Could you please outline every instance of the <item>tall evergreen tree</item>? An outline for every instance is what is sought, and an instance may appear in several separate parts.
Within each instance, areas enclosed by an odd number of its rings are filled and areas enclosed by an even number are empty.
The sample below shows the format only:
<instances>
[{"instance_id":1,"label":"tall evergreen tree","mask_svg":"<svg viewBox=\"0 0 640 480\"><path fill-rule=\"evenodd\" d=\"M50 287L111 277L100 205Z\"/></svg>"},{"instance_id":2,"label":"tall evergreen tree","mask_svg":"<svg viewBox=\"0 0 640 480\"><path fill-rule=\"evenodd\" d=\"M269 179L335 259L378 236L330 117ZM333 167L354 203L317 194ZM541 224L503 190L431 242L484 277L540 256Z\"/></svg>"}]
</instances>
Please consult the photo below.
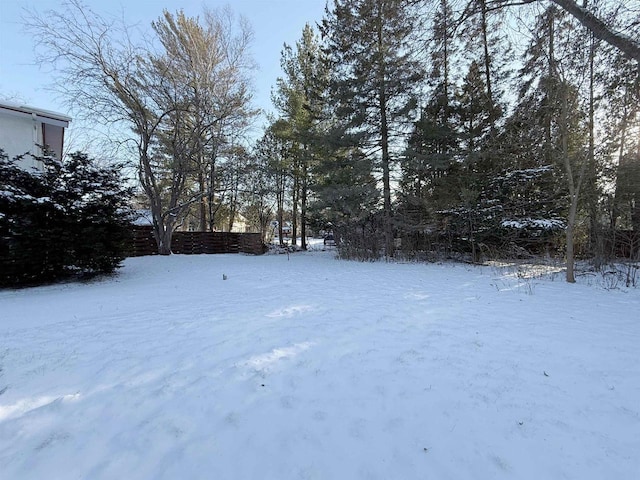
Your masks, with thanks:
<instances>
[{"instance_id":1,"label":"tall evergreen tree","mask_svg":"<svg viewBox=\"0 0 640 480\"><path fill-rule=\"evenodd\" d=\"M640 231L640 137L638 133L640 129L640 71L635 64L617 52L610 52L604 63L607 67L599 74L604 85L605 111L605 134L613 158L611 172L607 180L614 185L611 193L610 212L610 225L613 229L620 228Z\"/></svg>"},{"instance_id":2,"label":"tall evergreen tree","mask_svg":"<svg viewBox=\"0 0 640 480\"><path fill-rule=\"evenodd\" d=\"M329 73L325 54L321 47L320 40L312 27L308 23L303 30L301 39L296 43L295 49L286 44L282 52L281 63L284 76L278 79L277 89L273 96L274 102L278 108L281 121L286 123L289 139L291 143L293 190L293 238L295 243L297 232L298 204L300 205L301 247L306 249L308 199L311 187L313 165L319 161L319 147L322 135L322 120L326 99L326 91Z\"/></svg>"},{"instance_id":3,"label":"tall evergreen tree","mask_svg":"<svg viewBox=\"0 0 640 480\"><path fill-rule=\"evenodd\" d=\"M456 36L457 21L454 17L452 4L451 0L439 0L432 22L431 33L428 43L428 59L430 66L427 82L432 92L432 97L438 98L438 103L442 106L447 106L451 104L454 93L454 71L458 63L457 57L460 50L459 42ZM443 111L445 123L450 116L447 109Z\"/></svg>"},{"instance_id":4,"label":"tall evergreen tree","mask_svg":"<svg viewBox=\"0 0 640 480\"><path fill-rule=\"evenodd\" d=\"M488 93L485 77L479 64L473 60L470 66L468 72L464 78L458 94L458 107L456 113L456 126L460 133L461 147L461 153L467 162L471 163L478 162L486 150L495 125L495 105Z\"/></svg>"},{"instance_id":5,"label":"tall evergreen tree","mask_svg":"<svg viewBox=\"0 0 640 480\"><path fill-rule=\"evenodd\" d=\"M427 46L428 50L427 63L429 67L426 82L428 88L420 114L409 135L402 165L402 175L400 183L400 213L402 217L402 226L411 236L418 237L433 220L432 215L434 208L430 199L435 185L434 180L444 174L454 160L458 147L458 135L453 126L453 118L455 114L455 88L453 72L457 63L456 54L459 47L455 35L455 21L450 0L439 0L434 14Z\"/></svg>"},{"instance_id":6,"label":"tall evergreen tree","mask_svg":"<svg viewBox=\"0 0 640 480\"><path fill-rule=\"evenodd\" d=\"M346 252L345 255L361 258L366 250L374 259L384 248L384 241L379 242L380 235L377 212L380 196L373 173L374 167L371 157L354 148L331 147L325 144L322 160L314 165L314 199L310 206L313 221L318 229L332 229L339 240L339 249Z\"/></svg>"},{"instance_id":7,"label":"tall evergreen tree","mask_svg":"<svg viewBox=\"0 0 640 480\"><path fill-rule=\"evenodd\" d=\"M290 144L286 139L288 135L286 132L288 127L285 122L277 120L271 123L265 131L264 135L257 141L255 154L258 162L263 166L263 171L266 177L266 183L271 186L271 194L275 199L276 218L278 223L278 229L279 245L284 246L284 235L283 228L285 217L286 194L290 183L290 177L289 173L290 167Z\"/></svg>"},{"instance_id":8,"label":"tall evergreen tree","mask_svg":"<svg viewBox=\"0 0 640 480\"><path fill-rule=\"evenodd\" d=\"M491 134L495 136L497 132L497 124L503 113L502 105L504 89L509 79L510 72L508 67L512 60L511 49L504 31L504 12L491 10L488 0L475 0L473 3L472 14L468 17L460 34L465 43L464 54L472 63L476 63L479 71L483 77L485 86L486 104L492 106L488 111Z\"/></svg>"},{"instance_id":9,"label":"tall evergreen tree","mask_svg":"<svg viewBox=\"0 0 640 480\"><path fill-rule=\"evenodd\" d=\"M381 171L385 244L385 255L392 256L394 249L394 227L392 221L392 203L391 176L400 146L400 135L406 131L411 114L417 105L416 92L423 75L420 64L413 58L411 44L418 16L414 13L414 3L409 0L336 0L333 10L328 11L322 27L333 70L333 92L338 105L337 113L342 122L342 139L361 149L368 154L375 155Z\"/></svg>"}]
</instances>

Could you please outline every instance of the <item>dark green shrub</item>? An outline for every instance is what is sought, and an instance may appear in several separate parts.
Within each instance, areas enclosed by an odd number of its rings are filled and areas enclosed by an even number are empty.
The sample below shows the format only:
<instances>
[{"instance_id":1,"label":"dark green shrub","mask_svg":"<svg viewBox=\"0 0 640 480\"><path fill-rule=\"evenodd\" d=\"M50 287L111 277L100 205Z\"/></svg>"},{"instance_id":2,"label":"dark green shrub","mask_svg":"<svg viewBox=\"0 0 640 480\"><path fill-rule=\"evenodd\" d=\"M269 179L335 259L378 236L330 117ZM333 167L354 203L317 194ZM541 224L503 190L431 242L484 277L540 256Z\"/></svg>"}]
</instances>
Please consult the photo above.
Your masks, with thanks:
<instances>
[{"instance_id":1,"label":"dark green shrub","mask_svg":"<svg viewBox=\"0 0 640 480\"><path fill-rule=\"evenodd\" d=\"M119 165L99 166L85 154L77 152L61 161L49 156L37 157L44 165L43 171L26 171L16 166L17 158L10 161L0 149L0 286L16 286L49 282L75 275L89 275L113 272L123 260L130 230L130 213L129 202L131 191L122 178Z\"/></svg>"}]
</instances>

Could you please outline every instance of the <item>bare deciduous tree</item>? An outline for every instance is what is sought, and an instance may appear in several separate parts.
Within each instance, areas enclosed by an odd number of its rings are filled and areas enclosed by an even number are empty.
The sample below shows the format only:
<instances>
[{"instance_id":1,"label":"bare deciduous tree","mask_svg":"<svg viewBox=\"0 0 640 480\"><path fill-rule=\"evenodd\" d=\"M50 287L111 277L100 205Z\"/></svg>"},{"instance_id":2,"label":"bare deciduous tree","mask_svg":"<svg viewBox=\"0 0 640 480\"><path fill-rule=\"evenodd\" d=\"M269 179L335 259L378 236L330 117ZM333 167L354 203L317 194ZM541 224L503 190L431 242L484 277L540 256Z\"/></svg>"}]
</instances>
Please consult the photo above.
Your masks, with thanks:
<instances>
[{"instance_id":1,"label":"bare deciduous tree","mask_svg":"<svg viewBox=\"0 0 640 480\"><path fill-rule=\"evenodd\" d=\"M62 9L41 14L32 11L25 22L38 40L38 62L56 67L56 88L79 116L104 125L118 125L123 136L116 141L133 145L137 158L137 168L140 185L148 197L159 254L170 254L172 233L190 206L210 195L209 182L201 181L193 188L194 168L203 157L215 150L211 146L216 124L223 120L239 118L246 122L250 114L250 80L246 71L252 67L247 51L251 36L249 26L241 20L237 36L231 12L219 15L206 11L203 25L179 13L175 16L167 13L153 25L159 43L146 39L144 32L131 29L121 20L103 18L76 0L69 0Z\"/></svg>"},{"instance_id":2,"label":"bare deciduous tree","mask_svg":"<svg viewBox=\"0 0 640 480\"><path fill-rule=\"evenodd\" d=\"M180 80L182 88L179 95L184 106L179 117L173 119L176 123L168 130L178 132L183 148L179 153L187 157L192 165L194 179L193 190L200 195L199 206L199 225L201 230L213 230L215 213L220 199L216 199L216 182L220 160L236 141L239 133L244 131L256 111L251 109L251 80L248 75L254 64L247 53L253 36L249 26L241 17L236 27L235 17L229 8L219 10L205 10L202 19L188 18L181 11L174 15L166 11L161 19L153 23L153 27L165 50L165 54L155 59L157 63L172 71Z\"/></svg>"}]
</instances>

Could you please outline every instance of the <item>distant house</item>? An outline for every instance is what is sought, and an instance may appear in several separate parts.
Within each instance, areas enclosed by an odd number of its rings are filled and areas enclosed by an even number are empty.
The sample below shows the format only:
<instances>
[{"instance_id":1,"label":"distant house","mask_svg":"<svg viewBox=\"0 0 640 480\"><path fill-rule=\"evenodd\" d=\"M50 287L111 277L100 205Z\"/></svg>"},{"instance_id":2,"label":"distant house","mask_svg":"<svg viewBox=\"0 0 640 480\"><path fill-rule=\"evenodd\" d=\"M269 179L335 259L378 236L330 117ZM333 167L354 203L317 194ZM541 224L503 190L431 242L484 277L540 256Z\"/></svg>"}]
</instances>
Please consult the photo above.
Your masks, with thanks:
<instances>
[{"instance_id":1,"label":"distant house","mask_svg":"<svg viewBox=\"0 0 640 480\"><path fill-rule=\"evenodd\" d=\"M230 231L229 228L229 216L225 215L226 211L224 212L219 212L216 218L216 223L214 231L219 232L244 233L255 233L255 229L250 224L249 220L241 214L235 211L234 219ZM178 231L188 231L190 232L201 231L200 226L199 219L197 216L198 211L192 211L176 229ZM146 215L139 221L144 221L144 218L150 218L150 216Z\"/></svg>"},{"instance_id":2,"label":"distant house","mask_svg":"<svg viewBox=\"0 0 640 480\"><path fill-rule=\"evenodd\" d=\"M236 212L231 230L231 232L240 233L247 233L252 232L252 229L247 218L240 213Z\"/></svg>"},{"instance_id":3,"label":"distant house","mask_svg":"<svg viewBox=\"0 0 640 480\"><path fill-rule=\"evenodd\" d=\"M72 118L62 114L10 102L0 102L0 147L10 159L26 153L41 155L43 145L58 158L62 158L65 130ZM25 157L20 164L23 168L39 167L38 163L30 157Z\"/></svg>"}]
</instances>

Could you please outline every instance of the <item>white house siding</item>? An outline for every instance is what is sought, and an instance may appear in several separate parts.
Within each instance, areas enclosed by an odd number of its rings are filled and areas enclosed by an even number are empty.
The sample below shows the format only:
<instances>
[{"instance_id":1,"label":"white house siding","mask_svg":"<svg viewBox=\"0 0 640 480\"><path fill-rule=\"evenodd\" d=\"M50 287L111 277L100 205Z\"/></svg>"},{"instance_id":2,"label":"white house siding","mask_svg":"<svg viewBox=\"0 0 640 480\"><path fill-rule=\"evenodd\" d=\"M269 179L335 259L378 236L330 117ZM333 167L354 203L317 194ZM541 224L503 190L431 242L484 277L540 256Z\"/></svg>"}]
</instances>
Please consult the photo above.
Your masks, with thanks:
<instances>
[{"instance_id":1,"label":"white house siding","mask_svg":"<svg viewBox=\"0 0 640 480\"><path fill-rule=\"evenodd\" d=\"M11 160L16 156L28 153L40 153L33 150L38 141L39 139L37 126L31 118L22 118L15 116L0 114L0 146ZM26 168L35 166L36 162L31 157L27 156L22 160L22 166Z\"/></svg>"},{"instance_id":2,"label":"white house siding","mask_svg":"<svg viewBox=\"0 0 640 480\"><path fill-rule=\"evenodd\" d=\"M64 115L35 108L8 103L0 103L0 148L11 158L28 153L38 155L42 153L40 146L47 145L58 158L62 157L64 136L64 130L72 119ZM23 168L39 167L38 163L31 156L26 155L19 164Z\"/></svg>"}]
</instances>

